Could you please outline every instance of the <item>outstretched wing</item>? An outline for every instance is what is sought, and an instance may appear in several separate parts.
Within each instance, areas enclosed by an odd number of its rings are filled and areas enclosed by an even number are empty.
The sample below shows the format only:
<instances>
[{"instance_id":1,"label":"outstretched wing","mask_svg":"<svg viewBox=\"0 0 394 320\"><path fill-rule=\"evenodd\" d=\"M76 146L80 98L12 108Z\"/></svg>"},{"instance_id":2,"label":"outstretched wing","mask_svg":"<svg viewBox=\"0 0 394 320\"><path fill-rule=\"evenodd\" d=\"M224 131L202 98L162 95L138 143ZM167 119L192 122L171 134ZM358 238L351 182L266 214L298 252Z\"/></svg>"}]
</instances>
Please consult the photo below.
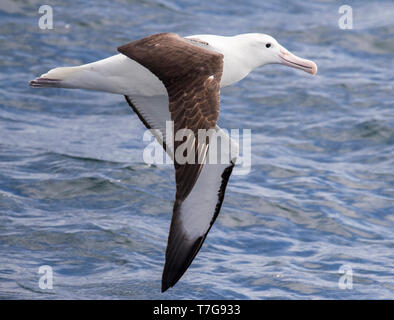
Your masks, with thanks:
<instances>
[{"instance_id":1,"label":"outstretched wing","mask_svg":"<svg viewBox=\"0 0 394 320\"><path fill-rule=\"evenodd\" d=\"M147 37L118 48L119 52L134 60L149 70L161 80L168 92L168 108L171 119L174 123L173 144L175 155L174 160L176 184L176 196L166 254L166 261L163 273L162 292L174 285L187 269L198 252L210 228L218 215L224 195L225 188L233 166L229 160L223 164L218 165L204 164L208 151L209 141L198 139L198 130L203 129L207 130L216 128L216 123L219 115L220 93L220 83L223 65L223 55L217 52L209 50L175 34L165 33ZM163 120L158 126L153 119L160 119L159 111L150 106L144 107L143 103L134 103L131 97L125 98L148 128L160 127L163 131ZM192 157L177 153L179 147L186 144L188 152L194 150ZM181 139L177 140L177 134L183 129L187 129ZM179 155L184 161L186 157L187 162L179 161Z\"/></svg>"},{"instance_id":2,"label":"outstretched wing","mask_svg":"<svg viewBox=\"0 0 394 320\"><path fill-rule=\"evenodd\" d=\"M227 184L235 163L231 162L228 164L205 164L197 181L193 189L184 201L175 201L166 255L166 260L162 280L162 292L175 285L190 265L200 249L211 227L219 214L224 197Z\"/></svg>"}]
</instances>

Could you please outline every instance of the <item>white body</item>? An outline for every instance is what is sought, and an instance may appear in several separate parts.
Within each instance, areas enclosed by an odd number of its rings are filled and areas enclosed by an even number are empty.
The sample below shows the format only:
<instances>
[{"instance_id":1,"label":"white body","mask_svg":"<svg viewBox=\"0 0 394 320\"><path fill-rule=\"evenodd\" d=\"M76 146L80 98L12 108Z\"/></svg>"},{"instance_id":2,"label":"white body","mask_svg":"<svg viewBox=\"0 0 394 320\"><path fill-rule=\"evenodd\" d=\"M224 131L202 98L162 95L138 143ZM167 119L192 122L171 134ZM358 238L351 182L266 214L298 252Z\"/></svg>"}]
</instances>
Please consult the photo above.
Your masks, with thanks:
<instances>
[{"instance_id":1,"label":"white body","mask_svg":"<svg viewBox=\"0 0 394 320\"><path fill-rule=\"evenodd\" d=\"M150 96L166 94L165 88L159 79L143 66L122 54L118 54L108 58L84 65L73 67L62 67L53 69L39 78L60 79L59 87L68 88L76 88L103 91L117 94ZM224 64L221 85L223 87L236 83L248 75L254 69L261 65L268 63L280 63L275 60L268 60L269 56L262 56L258 54L256 46L250 40L254 34L247 34L230 37L226 37L213 35L197 35L185 37L199 39L208 43L207 49L211 49L219 52L224 55ZM269 36L264 36L266 41L276 42L276 40Z\"/></svg>"}]
</instances>

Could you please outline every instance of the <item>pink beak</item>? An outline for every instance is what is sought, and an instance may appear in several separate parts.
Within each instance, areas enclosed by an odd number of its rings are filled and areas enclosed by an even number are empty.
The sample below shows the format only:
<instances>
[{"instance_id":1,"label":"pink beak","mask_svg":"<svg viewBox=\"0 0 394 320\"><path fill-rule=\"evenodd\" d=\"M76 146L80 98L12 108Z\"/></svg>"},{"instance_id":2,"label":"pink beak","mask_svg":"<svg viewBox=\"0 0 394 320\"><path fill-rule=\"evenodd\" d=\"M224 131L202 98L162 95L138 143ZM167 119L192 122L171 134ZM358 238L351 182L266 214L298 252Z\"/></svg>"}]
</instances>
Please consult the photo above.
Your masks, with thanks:
<instances>
[{"instance_id":1,"label":"pink beak","mask_svg":"<svg viewBox=\"0 0 394 320\"><path fill-rule=\"evenodd\" d=\"M313 61L305 59L298 57L295 55L286 50L286 49L282 48L280 51L279 57L281 58L281 64L299 69L311 74L314 75L317 73L317 66Z\"/></svg>"}]
</instances>

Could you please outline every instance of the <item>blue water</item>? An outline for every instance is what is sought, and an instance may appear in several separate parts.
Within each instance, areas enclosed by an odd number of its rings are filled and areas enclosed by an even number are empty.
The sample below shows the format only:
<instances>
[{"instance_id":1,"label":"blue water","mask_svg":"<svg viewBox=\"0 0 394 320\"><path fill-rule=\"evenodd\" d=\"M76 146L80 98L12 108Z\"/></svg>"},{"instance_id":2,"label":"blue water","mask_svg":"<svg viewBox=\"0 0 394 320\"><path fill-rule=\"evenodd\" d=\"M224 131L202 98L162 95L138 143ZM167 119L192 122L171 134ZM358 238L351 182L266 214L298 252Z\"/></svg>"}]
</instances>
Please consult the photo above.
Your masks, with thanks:
<instances>
[{"instance_id":1,"label":"blue water","mask_svg":"<svg viewBox=\"0 0 394 320\"><path fill-rule=\"evenodd\" d=\"M38 25L40 0L19 1L1 0L0 9L0 298L27 299L394 299L394 116L393 93L394 6L392 1L346 1L353 9L353 30L343 30L338 27L340 2L323 0L310 3L303 1L204 1L168 0L45 1L54 8L54 30L39 30ZM144 127L126 104L122 96L77 90L29 88L28 81L54 67L87 63L115 54L118 46L147 35L167 31L187 35L205 33L231 35L248 32L268 33L297 55L314 60L319 68L318 76L313 77L301 71L276 65L261 67L235 86L222 90L222 104L219 125L224 128L252 129L252 168L249 175L231 177L221 212L197 258L178 284L164 294L160 293L161 275L175 189L172 166L147 166L142 159ZM53 269L53 289L40 289L38 267L49 264ZM352 289L339 289L342 265L352 268Z\"/></svg>"}]
</instances>

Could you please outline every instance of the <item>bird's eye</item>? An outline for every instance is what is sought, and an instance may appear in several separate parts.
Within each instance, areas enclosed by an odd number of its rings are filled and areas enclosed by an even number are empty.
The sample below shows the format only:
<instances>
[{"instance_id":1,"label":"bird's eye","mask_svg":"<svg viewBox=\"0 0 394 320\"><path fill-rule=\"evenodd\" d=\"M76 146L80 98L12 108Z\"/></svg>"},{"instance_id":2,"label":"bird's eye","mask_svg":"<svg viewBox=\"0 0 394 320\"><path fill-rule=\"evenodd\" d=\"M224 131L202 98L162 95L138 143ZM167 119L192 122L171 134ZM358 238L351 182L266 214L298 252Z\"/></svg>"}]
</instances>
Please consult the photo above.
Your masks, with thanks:
<instances>
[{"instance_id":1,"label":"bird's eye","mask_svg":"<svg viewBox=\"0 0 394 320\"><path fill-rule=\"evenodd\" d=\"M271 47L271 43L267 43L266 46L266 48L270 48Z\"/></svg>"}]
</instances>

